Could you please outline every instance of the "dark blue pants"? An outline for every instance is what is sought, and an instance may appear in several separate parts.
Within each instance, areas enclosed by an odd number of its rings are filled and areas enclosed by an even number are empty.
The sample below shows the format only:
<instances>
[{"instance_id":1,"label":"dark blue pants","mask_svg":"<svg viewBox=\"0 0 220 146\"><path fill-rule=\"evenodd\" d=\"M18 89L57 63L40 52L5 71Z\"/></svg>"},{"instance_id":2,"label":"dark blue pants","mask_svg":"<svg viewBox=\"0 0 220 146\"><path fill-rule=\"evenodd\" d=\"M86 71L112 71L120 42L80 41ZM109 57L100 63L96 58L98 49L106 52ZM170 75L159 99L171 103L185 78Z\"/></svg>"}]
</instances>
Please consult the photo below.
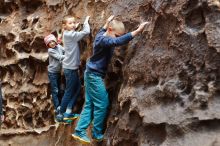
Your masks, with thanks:
<instances>
[{"instance_id":1,"label":"dark blue pants","mask_svg":"<svg viewBox=\"0 0 220 146\"><path fill-rule=\"evenodd\" d=\"M55 109L59 108L57 107L60 106L60 102L59 99L61 95L60 89L61 79L61 74L59 73L54 73L48 72L48 76L50 84L52 97L53 102Z\"/></svg>"},{"instance_id":2,"label":"dark blue pants","mask_svg":"<svg viewBox=\"0 0 220 146\"><path fill-rule=\"evenodd\" d=\"M72 107L74 107L76 102L79 95L78 93L79 93L81 86L79 77L78 72L78 70L64 69L64 73L66 82L66 86L64 95L61 102L61 107L60 112L63 113L65 112L69 103L73 104L72 105Z\"/></svg>"}]
</instances>

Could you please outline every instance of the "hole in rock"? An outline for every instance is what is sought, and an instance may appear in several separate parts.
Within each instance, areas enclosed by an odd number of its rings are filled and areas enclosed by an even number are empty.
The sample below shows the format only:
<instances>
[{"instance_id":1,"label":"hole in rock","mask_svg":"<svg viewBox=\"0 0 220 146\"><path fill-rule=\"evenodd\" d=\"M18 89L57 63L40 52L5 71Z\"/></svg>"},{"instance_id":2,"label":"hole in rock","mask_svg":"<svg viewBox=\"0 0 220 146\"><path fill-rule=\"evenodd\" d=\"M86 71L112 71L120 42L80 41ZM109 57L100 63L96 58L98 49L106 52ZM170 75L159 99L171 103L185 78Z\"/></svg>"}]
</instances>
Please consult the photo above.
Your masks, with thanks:
<instances>
[{"instance_id":1,"label":"hole in rock","mask_svg":"<svg viewBox=\"0 0 220 146\"><path fill-rule=\"evenodd\" d=\"M203 13L203 11L201 7L200 7L196 9L195 9L188 14L187 15L185 19L186 23L187 26L192 29L198 30L202 29L205 25L205 19Z\"/></svg>"},{"instance_id":2,"label":"hole in rock","mask_svg":"<svg viewBox=\"0 0 220 146\"><path fill-rule=\"evenodd\" d=\"M160 15L157 19L155 23L155 26L153 31L153 35L152 39L153 39L155 43L154 42L154 46L157 46L157 48L167 48L170 40L169 39L173 34L175 30L177 25L178 25L178 20L173 16L169 14L170 15L166 15L162 16Z\"/></svg>"},{"instance_id":3,"label":"hole in rock","mask_svg":"<svg viewBox=\"0 0 220 146\"><path fill-rule=\"evenodd\" d=\"M32 25L36 24L39 20L39 18L37 17L33 19L32 24Z\"/></svg>"},{"instance_id":4,"label":"hole in rock","mask_svg":"<svg viewBox=\"0 0 220 146\"><path fill-rule=\"evenodd\" d=\"M166 127L166 125L164 124L160 124L158 125L151 125L147 126L142 130L144 130L143 133L145 133L146 137L145 138L147 141L153 145L159 145L163 143L163 141L165 141L167 136Z\"/></svg>"},{"instance_id":5,"label":"hole in rock","mask_svg":"<svg viewBox=\"0 0 220 146\"><path fill-rule=\"evenodd\" d=\"M28 28L28 20L27 19L23 19L21 25L21 29L23 30Z\"/></svg>"},{"instance_id":6,"label":"hole in rock","mask_svg":"<svg viewBox=\"0 0 220 146\"><path fill-rule=\"evenodd\" d=\"M9 33L6 37L6 38L8 42L13 41L14 41L15 37L16 37L13 33Z\"/></svg>"},{"instance_id":7,"label":"hole in rock","mask_svg":"<svg viewBox=\"0 0 220 146\"><path fill-rule=\"evenodd\" d=\"M25 123L28 125L26 126L33 127L33 122L32 113L30 112L23 117L25 122Z\"/></svg>"},{"instance_id":8,"label":"hole in rock","mask_svg":"<svg viewBox=\"0 0 220 146\"><path fill-rule=\"evenodd\" d=\"M43 2L39 0L21 0L21 5L26 7L25 8L25 9L27 13L29 13L33 12L43 5Z\"/></svg>"},{"instance_id":9,"label":"hole in rock","mask_svg":"<svg viewBox=\"0 0 220 146\"><path fill-rule=\"evenodd\" d=\"M34 52L38 53L43 52L47 52L46 46L45 46L43 37L38 36L36 37L35 37L31 44L31 48L33 48Z\"/></svg>"},{"instance_id":10,"label":"hole in rock","mask_svg":"<svg viewBox=\"0 0 220 146\"><path fill-rule=\"evenodd\" d=\"M28 43L24 42L19 42L17 41L14 46L14 49L21 53L23 52L30 53L31 52L31 48L30 48Z\"/></svg>"},{"instance_id":11,"label":"hole in rock","mask_svg":"<svg viewBox=\"0 0 220 146\"><path fill-rule=\"evenodd\" d=\"M183 6L183 14L187 14L188 13L197 7L198 3L198 0L189 0L188 3Z\"/></svg>"},{"instance_id":12,"label":"hole in rock","mask_svg":"<svg viewBox=\"0 0 220 146\"><path fill-rule=\"evenodd\" d=\"M5 50L5 54L7 58L10 58L16 55L15 51L14 53L13 50L9 49L6 48Z\"/></svg>"},{"instance_id":13,"label":"hole in rock","mask_svg":"<svg viewBox=\"0 0 220 146\"><path fill-rule=\"evenodd\" d=\"M13 12L14 10L18 10L19 6L17 5L15 1L7 0L2 0L4 1L0 1L0 14L9 14Z\"/></svg>"},{"instance_id":14,"label":"hole in rock","mask_svg":"<svg viewBox=\"0 0 220 146\"><path fill-rule=\"evenodd\" d=\"M39 118L35 120L37 121L36 124L36 128L44 127L45 125L44 120L43 122L42 118Z\"/></svg>"}]
</instances>

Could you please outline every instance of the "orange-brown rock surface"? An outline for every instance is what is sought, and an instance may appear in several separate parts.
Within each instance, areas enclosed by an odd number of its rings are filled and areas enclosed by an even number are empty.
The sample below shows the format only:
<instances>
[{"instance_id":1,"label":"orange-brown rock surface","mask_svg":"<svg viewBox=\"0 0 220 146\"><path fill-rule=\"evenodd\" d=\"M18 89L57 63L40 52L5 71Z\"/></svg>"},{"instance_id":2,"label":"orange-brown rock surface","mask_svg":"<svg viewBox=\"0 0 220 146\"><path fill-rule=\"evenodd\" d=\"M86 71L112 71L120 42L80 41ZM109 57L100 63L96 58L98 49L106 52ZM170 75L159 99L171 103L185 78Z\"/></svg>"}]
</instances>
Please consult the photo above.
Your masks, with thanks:
<instances>
[{"instance_id":1,"label":"orange-brown rock surface","mask_svg":"<svg viewBox=\"0 0 220 146\"><path fill-rule=\"evenodd\" d=\"M83 70L86 60L91 53L93 39L98 30L102 26L109 15L114 14L125 23L128 32L137 27L141 20L146 20L151 22L142 34L138 36L129 44L116 49L105 81L110 95L111 105L106 127L105 138L103 143L92 145L113 146L220 146L220 18L220 0L73 0L0 0L0 76L3 84L4 108L6 118L0 131L0 146L68 146L72 145L77 146L82 145L70 138L75 126L59 125L54 123L53 107L48 86L47 73L48 55L43 40L44 36L52 32L60 31L61 21L64 15L70 14L77 17L82 23L87 15L91 15L91 34L81 42L82 63L81 70Z\"/></svg>"}]
</instances>

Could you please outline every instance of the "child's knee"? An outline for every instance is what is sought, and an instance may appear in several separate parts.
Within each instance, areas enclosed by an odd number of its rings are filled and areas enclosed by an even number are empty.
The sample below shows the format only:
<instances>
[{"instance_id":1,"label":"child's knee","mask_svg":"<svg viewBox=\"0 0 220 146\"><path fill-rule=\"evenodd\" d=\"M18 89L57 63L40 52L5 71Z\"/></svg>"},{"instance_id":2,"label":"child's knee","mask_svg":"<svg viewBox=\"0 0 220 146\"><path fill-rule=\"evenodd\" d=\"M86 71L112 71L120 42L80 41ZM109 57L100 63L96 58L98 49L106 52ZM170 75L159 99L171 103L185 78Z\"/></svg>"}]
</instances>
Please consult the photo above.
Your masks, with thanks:
<instances>
[{"instance_id":1,"label":"child's knee","mask_svg":"<svg viewBox=\"0 0 220 146\"><path fill-rule=\"evenodd\" d=\"M58 94L59 92L60 91L56 88L54 88L52 92L55 94Z\"/></svg>"},{"instance_id":2,"label":"child's knee","mask_svg":"<svg viewBox=\"0 0 220 146\"><path fill-rule=\"evenodd\" d=\"M107 99L105 102L101 102L103 103L99 105L100 110L104 110L103 111L107 109L109 107L109 103Z\"/></svg>"}]
</instances>

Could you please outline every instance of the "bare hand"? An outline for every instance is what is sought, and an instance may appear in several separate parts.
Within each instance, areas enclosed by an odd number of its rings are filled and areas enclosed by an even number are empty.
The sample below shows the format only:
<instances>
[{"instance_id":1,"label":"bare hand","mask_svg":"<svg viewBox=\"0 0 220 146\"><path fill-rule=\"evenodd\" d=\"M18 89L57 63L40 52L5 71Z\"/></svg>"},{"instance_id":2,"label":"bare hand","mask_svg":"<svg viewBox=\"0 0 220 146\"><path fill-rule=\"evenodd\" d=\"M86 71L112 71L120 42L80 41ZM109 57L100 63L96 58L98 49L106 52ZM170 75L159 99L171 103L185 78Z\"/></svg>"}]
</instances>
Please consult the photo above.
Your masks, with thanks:
<instances>
[{"instance_id":1,"label":"bare hand","mask_svg":"<svg viewBox=\"0 0 220 146\"><path fill-rule=\"evenodd\" d=\"M137 30L141 32L142 32L146 25L147 25L151 22L146 21L146 22L141 23L138 28Z\"/></svg>"},{"instance_id":2,"label":"bare hand","mask_svg":"<svg viewBox=\"0 0 220 146\"><path fill-rule=\"evenodd\" d=\"M62 34L63 30L62 29L60 33L57 29L56 33L57 31L57 43L60 44L62 43Z\"/></svg>"},{"instance_id":3,"label":"bare hand","mask_svg":"<svg viewBox=\"0 0 220 146\"><path fill-rule=\"evenodd\" d=\"M75 29L77 29L80 24L80 22L77 22L75 25Z\"/></svg>"},{"instance_id":4,"label":"bare hand","mask_svg":"<svg viewBox=\"0 0 220 146\"><path fill-rule=\"evenodd\" d=\"M61 38L62 38L62 31L64 30L61 30L61 32L58 30L56 30L58 39Z\"/></svg>"},{"instance_id":5,"label":"bare hand","mask_svg":"<svg viewBox=\"0 0 220 146\"><path fill-rule=\"evenodd\" d=\"M137 35L142 32L146 25L150 23L151 22L144 22L140 24L138 28L139 29L135 29L137 30L131 32L131 34L133 37Z\"/></svg>"},{"instance_id":6,"label":"bare hand","mask_svg":"<svg viewBox=\"0 0 220 146\"><path fill-rule=\"evenodd\" d=\"M90 17L91 16L87 16L85 20L87 23L89 21Z\"/></svg>"},{"instance_id":7,"label":"bare hand","mask_svg":"<svg viewBox=\"0 0 220 146\"><path fill-rule=\"evenodd\" d=\"M111 22L114 18L116 16L112 15L106 20L109 22Z\"/></svg>"}]
</instances>

